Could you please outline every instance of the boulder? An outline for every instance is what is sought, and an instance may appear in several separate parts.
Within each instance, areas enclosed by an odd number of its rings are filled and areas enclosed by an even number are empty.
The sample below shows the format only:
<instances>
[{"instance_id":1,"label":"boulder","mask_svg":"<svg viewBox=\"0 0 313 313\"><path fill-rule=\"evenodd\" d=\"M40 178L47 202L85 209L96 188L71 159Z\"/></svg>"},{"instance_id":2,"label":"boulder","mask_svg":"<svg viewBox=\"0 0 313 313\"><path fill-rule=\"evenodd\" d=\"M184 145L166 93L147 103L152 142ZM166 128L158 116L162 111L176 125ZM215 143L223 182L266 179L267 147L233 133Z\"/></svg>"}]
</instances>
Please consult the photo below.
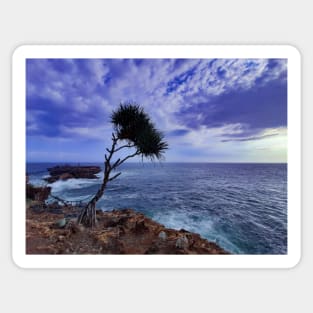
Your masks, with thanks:
<instances>
[{"instance_id":1,"label":"boulder","mask_svg":"<svg viewBox=\"0 0 313 313\"><path fill-rule=\"evenodd\" d=\"M182 236L180 237L176 240L175 247L179 249L184 249L188 248L188 240L186 236Z\"/></svg>"},{"instance_id":2,"label":"boulder","mask_svg":"<svg viewBox=\"0 0 313 313\"><path fill-rule=\"evenodd\" d=\"M166 240L167 236L165 232L163 231L161 231L158 236L161 240Z\"/></svg>"},{"instance_id":3,"label":"boulder","mask_svg":"<svg viewBox=\"0 0 313 313\"><path fill-rule=\"evenodd\" d=\"M67 222L65 218L63 218L58 220L57 220L54 225L55 227L59 228L63 228L65 227Z\"/></svg>"}]
</instances>

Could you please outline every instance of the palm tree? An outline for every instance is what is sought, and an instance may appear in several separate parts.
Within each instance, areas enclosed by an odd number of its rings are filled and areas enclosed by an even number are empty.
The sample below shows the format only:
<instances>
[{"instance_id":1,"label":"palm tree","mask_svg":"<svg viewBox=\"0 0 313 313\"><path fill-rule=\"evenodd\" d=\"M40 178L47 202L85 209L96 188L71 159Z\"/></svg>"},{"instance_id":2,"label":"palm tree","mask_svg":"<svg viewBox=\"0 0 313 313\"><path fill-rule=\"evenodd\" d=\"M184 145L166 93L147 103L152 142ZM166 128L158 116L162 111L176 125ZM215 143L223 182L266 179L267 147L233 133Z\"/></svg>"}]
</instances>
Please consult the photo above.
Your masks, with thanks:
<instances>
[{"instance_id":1,"label":"palm tree","mask_svg":"<svg viewBox=\"0 0 313 313\"><path fill-rule=\"evenodd\" d=\"M114 131L112 134L112 145L110 149L106 149L104 168L104 177L101 186L95 195L82 210L78 218L78 223L84 224L86 226L93 227L96 223L96 204L103 195L108 182L109 182L117 178L122 173L120 172L111 176L111 172L121 165L127 160L136 156L142 156L142 158L148 158L152 160L156 159L159 160L163 158L163 155L168 146L167 142L163 140L164 138L163 134L155 128L149 117L139 105L131 103L126 104L121 104L117 110L112 113L111 120ZM135 149L135 151L123 158L119 158L113 162L112 158L115 153L123 149L129 149L131 148Z\"/></svg>"}]
</instances>

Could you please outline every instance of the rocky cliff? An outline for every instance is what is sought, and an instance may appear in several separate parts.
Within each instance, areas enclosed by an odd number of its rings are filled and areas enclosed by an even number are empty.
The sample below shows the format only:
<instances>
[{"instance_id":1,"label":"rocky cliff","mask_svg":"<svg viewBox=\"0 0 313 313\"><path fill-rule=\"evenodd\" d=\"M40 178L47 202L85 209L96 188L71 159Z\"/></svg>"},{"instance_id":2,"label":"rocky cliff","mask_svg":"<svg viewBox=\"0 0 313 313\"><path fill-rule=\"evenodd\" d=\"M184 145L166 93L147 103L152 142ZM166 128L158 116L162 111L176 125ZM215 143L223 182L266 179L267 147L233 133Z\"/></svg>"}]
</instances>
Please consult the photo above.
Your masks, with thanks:
<instances>
[{"instance_id":1,"label":"rocky cliff","mask_svg":"<svg viewBox=\"0 0 313 313\"><path fill-rule=\"evenodd\" d=\"M27 210L26 229L26 250L27 254L229 254L224 250L213 242L210 242L199 235L183 229L180 230L170 229L131 209L115 210L108 212L97 211L97 217L98 221L97 225L94 229L86 228L76 224L77 209L70 207L66 207L55 204L47 205L32 203Z\"/></svg>"}]
</instances>

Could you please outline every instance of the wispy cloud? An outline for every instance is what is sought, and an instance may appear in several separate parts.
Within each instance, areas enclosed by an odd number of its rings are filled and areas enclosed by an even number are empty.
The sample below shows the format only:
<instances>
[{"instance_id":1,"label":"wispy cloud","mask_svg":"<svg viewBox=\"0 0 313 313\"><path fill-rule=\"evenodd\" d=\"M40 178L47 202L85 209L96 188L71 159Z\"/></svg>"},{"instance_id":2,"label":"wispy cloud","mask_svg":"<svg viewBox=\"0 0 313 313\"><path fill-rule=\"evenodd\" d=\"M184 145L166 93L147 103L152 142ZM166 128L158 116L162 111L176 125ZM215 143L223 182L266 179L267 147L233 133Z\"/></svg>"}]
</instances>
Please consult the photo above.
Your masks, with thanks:
<instances>
[{"instance_id":1,"label":"wispy cloud","mask_svg":"<svg viewBox=\"0 0 313 313\"><path fill-rule=\"evenodd\" d=\"M253 136L251 137L241 138L225 139L221 140L222 142L239 141L251 141L263 139L269 137L276 136L279 134L269 134L269 135Z\"/></svg>"},{"instance_id":2,"label":"wispy cloud","mask_svg":"<svg viewBox=\"0 0 313 313\"><path fill-rule=\"evenodd\" d=\"M247 125L242 125L238 124L233 127L235 131L226 132L222 135L221 140L221 142L237 142L252 141L264 139L269 137L278 136L287 136L287 130L285 127L275 128L256 129L252 129Z\"/></svg>"},{"instance_id":3,"label":"wispy cloud","mask_svg":"<svg viewBox=\"0 0 313 313\"><path fill-rule=\"evenodd\" d=\"M141 104L168 138L169 142L172 147L185 145L185 150L200 147L206 147L210 141L210 149L225 149L223 145L233 142L238 145L275 136L275 134L264 134L265 130L287 127L287 61L282 59L105 59L28 59L27 64L27 130L28 142L39 143L39 138L66 138L73 141L88 140L95 143L111 137L110 117L112 110L116 109L120 102L133 101ZM36 149L31 145L30 149Z\"/></svg>"}]
</instances>

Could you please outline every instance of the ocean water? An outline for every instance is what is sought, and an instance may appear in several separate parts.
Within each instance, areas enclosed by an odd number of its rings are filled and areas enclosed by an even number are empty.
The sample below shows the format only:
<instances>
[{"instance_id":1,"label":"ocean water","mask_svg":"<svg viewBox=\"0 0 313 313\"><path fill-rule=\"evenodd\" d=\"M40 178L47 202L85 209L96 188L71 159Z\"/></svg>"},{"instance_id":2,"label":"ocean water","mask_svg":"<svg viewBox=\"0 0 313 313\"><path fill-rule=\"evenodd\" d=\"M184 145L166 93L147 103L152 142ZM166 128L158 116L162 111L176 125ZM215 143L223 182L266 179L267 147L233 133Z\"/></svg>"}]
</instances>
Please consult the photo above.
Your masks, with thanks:
<instances>
[{"instance_id":1,"label":"ocean water","mask_svg":"<svg viewBox=\"0 0 313 313\"><path fill-rule=\"evenodd\" d=\"M117 179L109 183L103 197L98 203L97 207L103 210L109 210L121 208L132 208L143 213L168 227L178 229L183 228L190 231L198 233L203 237L215 242L225 249L236 254L287 254L287 164L254 164L190 163L144 163L125 163L120 169L122 173ZM84 200L94 194L100 186L103 173L98 173L98 179L93 180L83 179L72 179L49 184L52 188L52 194L71 201ZM44 185L48 184L42 179L49 175L47 168L56 165L51 163L27 163L27 171L30 176L30 182L36 185Z\"/></svg>"}]
</instances>

